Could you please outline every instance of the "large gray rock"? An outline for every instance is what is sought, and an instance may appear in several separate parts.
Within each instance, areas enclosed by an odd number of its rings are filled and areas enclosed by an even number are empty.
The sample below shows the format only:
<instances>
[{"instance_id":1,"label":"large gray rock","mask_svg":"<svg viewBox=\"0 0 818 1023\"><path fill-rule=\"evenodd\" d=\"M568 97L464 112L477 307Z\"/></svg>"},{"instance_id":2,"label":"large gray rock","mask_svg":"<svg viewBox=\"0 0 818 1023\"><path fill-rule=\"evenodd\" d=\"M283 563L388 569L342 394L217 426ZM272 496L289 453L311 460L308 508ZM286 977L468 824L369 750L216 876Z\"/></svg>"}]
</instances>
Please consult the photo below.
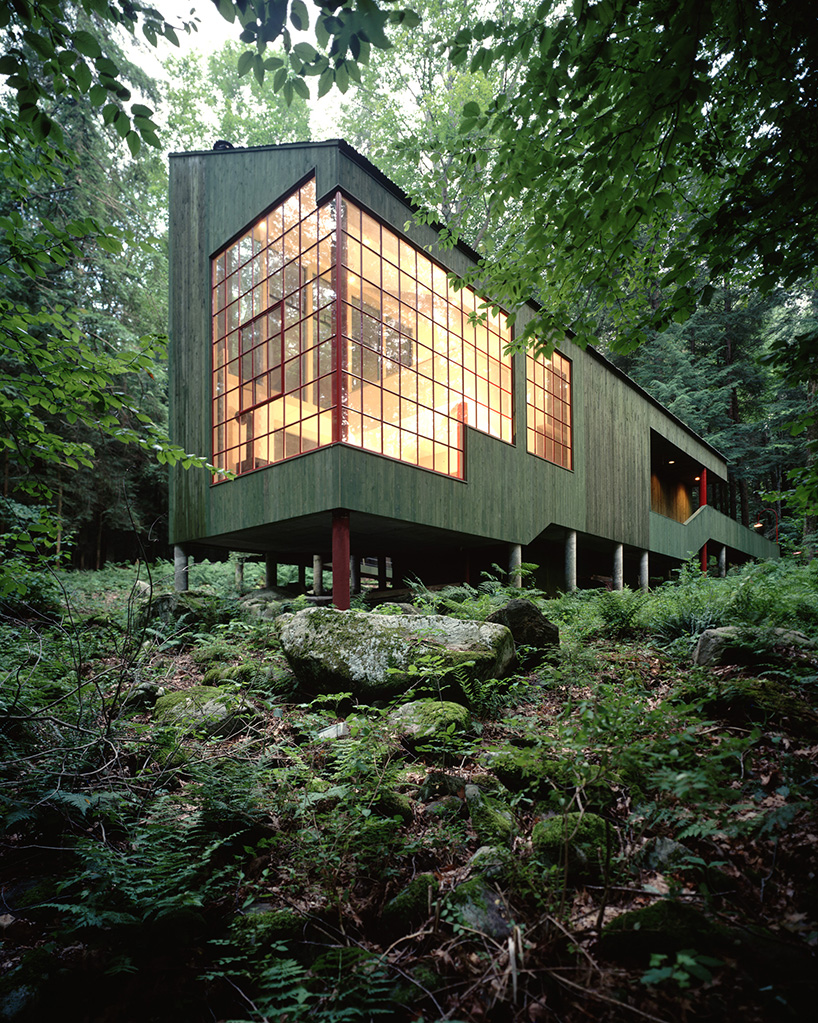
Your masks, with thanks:
<instances>
[{"instance_id":1,"label":"large gray rock","mask_svg":"<svg viewBox=\"0 0 818 1023\"><path fill-rule=\"evenodd\" d=\"M510 630L516 646L529 648L520 658L521 666L532 668L542 663L549 652L559 647L559 628L547 619L530 600L523 598L515 598L488 616L487 621L503 625Z\"/></svg>"},{"instance_id":2,"label":"large gray rock","mask_svg":"<svg viewBox=\"0 0 818 1023\"><path fill-rule=\"evenodd\" d=\"M456 696L456 676L451 670L462 666L465 677L470 681L504 677L514 662L515 650L511 633L504 626L433 615L424 616L380 615L329 608L312 608L278 618L278 629L283 651L301 686L312 692L349 692L363 701L384 700L403 693L427 679L436 680L448 672L447 691Z\"/></svg>"},{"instance_id":3,"label":"large gray rock","mask_svg":"<svg viewBox=\"0 0 818 1023\"><path fill-rule=\"evenodd\" d=\"M701 666L711 666L727 664L746 665L787 662L799 654L814 654L817 644L801 632L779 628L762 630L755 633L748 627L725 626L720 628L709 629L702 633L693 652L693 664Z\"/></svg>"}]
</instances>

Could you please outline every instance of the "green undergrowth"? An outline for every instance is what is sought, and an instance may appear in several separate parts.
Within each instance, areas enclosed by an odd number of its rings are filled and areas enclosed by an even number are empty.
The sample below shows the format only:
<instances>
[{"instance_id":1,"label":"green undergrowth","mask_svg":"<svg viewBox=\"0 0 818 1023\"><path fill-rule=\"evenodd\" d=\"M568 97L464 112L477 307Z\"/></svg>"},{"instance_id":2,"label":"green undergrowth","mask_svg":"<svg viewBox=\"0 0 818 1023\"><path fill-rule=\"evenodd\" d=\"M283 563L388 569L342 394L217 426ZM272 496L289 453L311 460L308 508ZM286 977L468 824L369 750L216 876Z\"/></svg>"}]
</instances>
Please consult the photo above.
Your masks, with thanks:
<instances>
[{"instance_id":1,"label":"green undergrowth","mask_svg":"<svg viewBox=\"0 0 818 1023\"><path fill-rule=\"evenodd\" d=\"M739 1003L748 1021L804 1019L812 1006L818 889L815 885L816 663L807 655L711 669L691 666L689 647L705 626L736 623L749 629L760 652L777 626L815 634L815 568L758 564L722 581L691 572L651 593L581 593L549 601L535 591L525 591L562 630L561 652L534 672L469 688L463 720L412 743L393 722L392 708L357 705L343 692L311 699L300 692L268 622L239 604L229 585L198 589L183 603L156 588L157 614L146 614L133 588L134 570L64 577L62 603L49 618L9 614L1 625L0 794L4 916L0 1020L32 1021L52 1017L80 999L88 1019L289 1021L587 1019L674 1018L680 989L689 1019L720 1020ZM155 702L212 686L244 709L237 727L224 731L156 723ZM418 591L421 607L481 619L517 592L490 581L480 590ZM418 667L432 684L435 667Z\"/></svg>"}]
</instances>

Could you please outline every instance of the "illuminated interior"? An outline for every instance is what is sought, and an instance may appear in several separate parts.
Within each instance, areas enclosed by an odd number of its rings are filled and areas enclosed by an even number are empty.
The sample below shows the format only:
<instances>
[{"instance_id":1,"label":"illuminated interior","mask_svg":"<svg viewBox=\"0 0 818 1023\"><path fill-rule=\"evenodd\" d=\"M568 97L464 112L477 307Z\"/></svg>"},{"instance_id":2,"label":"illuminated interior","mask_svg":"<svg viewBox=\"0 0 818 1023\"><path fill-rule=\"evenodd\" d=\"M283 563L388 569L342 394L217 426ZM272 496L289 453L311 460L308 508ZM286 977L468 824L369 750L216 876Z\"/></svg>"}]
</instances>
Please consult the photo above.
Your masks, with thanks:
<instances>
[{"instance_id":1,"label":"illuminated interior","mask_svg":"<svg viewBox=\"0 0 818 1023\"><path fill-rule=\"evenodd\" d=\"M572 469L571 386L571 362L555 351L550 358L528 354L526 358L527 408L527 451L567 469Z\"/></svg>"},{"instance_id":2,"label":"illuminated interior","mask_svg":"<svg viewBox=\"0 0 818 1023\"><path fill-rule=\"evenodd\" d=\"M454 290L441 266L338 193L317 209L314 178L304 184L213 259L213 463L233 473L242 474L333 443L344 443L454 477L464 477L463 442L466 425L509 443L514 442L512 357L502 353L512 336L503 316L481 308L481 299L469 288ZM551 361L529 359L528 451L571 468L570 362L555 353Z\"/></svg>"}]
</instances>

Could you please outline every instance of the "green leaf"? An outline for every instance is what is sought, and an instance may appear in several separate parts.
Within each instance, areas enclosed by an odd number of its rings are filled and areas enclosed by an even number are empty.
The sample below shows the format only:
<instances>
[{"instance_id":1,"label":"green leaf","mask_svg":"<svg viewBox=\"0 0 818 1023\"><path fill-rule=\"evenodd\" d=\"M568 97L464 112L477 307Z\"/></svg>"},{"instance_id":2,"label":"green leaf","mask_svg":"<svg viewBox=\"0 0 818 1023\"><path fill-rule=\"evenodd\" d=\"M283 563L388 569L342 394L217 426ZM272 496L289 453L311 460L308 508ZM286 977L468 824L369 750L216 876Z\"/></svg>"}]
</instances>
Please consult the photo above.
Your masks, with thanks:
<instances>
[{"instance_id":1,"label":"green leaf","mask_svg":"<svg viewBox=\"0 0 818 1023\"><path fill-rule=\"evenodd\" d=\"M73 44L76 50L83 55L92 59L96 59L102 56L102 50L96 37L89 32L84 30L79 30L73 33Z\"/></svg>"},{"instance_id":2,"label":"green leaf","mask_svg":"<svg viewBox=\"0 0 818 1023\"><path fill-rule=\"evenodd\" d=\"M239 57L237 65L237 69L239 77L242 77L248 73L253 66L255 54L253 51L245 50Z\"/></svg>"},{"instance_id":3,"label":"green leaf","mask_svg":"<svg viewBox=\"0 0 818 1023\"><path fill-rule=\"evenodd\" d=\"M93 83L92 72L84 61L79 61L74 70L74 77L78 87L84 94L91 89Z\"/></svg>"},{"instance_id":4,"label":"green leaf","mask_svg":"<svg viewBox=\"0 0 818 1023\"><path fill-rule=\"evenodd\" d=\"M317 97L320 99L330 91L334 83L335 78L334 73L329 67L319 77L317 93Z\"/></svg>"},{"instance_id":5,"label":"green leaf","mask_svg":"<svg viewBox=\"0 0 818 1023\"><path fill-rule=\"evenodd\" d=\"M288 71L286 67L281 67L276 73L273 80L273 86L272 84L273 91L277 93L281 91L287 80L288 76Z\"/></svg>"},{"instance_id":6,"label":"green leaf","mask_svg":"<svg viewBox=\"0 0 818 1023\"><path fill-rule=\"evenodd\" d=\"M301 31L306 31L309 27L309 16L307 8L302 0L292 0L290 11L290 21L296 30Z\"/></svg>"},{"instance_id":7,"label":"green leaf","mask_svg":"<svg viewBox=\"0 0 818 1023\"><path fill-rule=\"evenodd\" d=\"M317 51L309 44L305 42L298 42L293 48L293 52L305 63L310 63L316 59L318 55Z\"/></svg>"}]
</instances>

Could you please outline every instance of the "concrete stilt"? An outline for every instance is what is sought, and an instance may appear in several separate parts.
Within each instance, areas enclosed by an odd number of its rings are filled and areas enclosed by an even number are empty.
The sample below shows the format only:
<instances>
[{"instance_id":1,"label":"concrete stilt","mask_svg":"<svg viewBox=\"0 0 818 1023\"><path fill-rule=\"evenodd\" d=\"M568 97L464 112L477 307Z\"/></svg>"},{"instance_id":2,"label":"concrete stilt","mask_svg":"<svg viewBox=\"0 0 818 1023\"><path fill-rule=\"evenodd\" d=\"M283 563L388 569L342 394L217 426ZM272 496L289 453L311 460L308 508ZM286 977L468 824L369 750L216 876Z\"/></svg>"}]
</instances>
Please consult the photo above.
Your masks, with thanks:
<instances>
[{"instance_id":1,"label":"concrete stilt","mask_svg":"<svg viewBox=\"0 0 818 1023\"><path fill-rule=\"evenodd\" d=\"M622 591L624 585L623 576L624 552L624 545L620 543L615 546L614 552L613 571L613 589Z\"/></svg>"},{"instance_id":2,"label":"concrete stilt","mask_svg":"<svg viewBox=\"0 0 818 1023\"><path fill-rule=\"evenodd\" d=\"M719 569L719 576L723 578L727 575L727 550L726 546L721 546L719 553L718 563Z\"/></svg>"},{"instance_id":3,"label":"concrete stilt","mask_svg":"<svg viewBox=\"0 0 818 1023\"><path fill-rule=\"evenodd\" d=\"M647 592L649 589L649 553L647 550L643 550L641 554L640 565L640 588L643 592Z\"/></svg>"},{"instance_id":4,"label":"concrete stilt","mask_svg":"<svg viewBox=\"0 0 818 1023\"><path fill-rule=\"evenodd\" d=\"M352 594L359 594L361 591L361 578L360 574L361 566L361 558L355 554L350 557L350 586Z\"/></svg>"},{"instance_id":5,"label":"concrete stilt","mask_svg":"<svg viewBox=\"0 0 818 1023\"><path fill-rule=\"evenodd\" d=\"M569 530L566 535L565 550L565 584L567 592L575 592L577 588L577 534L575 530Z\"/></svg>"},{"instance_id":6,"label":"concrete stilt","mask_svg":"<svg viewBox=\"0 0 818 1023\"><path fill-rule=\"evenodd\" d=\"M174 586L175 590L180 592L185 591L189 588L189 578L188 557L186 552L181 545L174 545Z\"/></svg>"},{"instance_id":7,"label":"concrete stilt","mask_svg":"<svg viewBox=\"0 0 818 1023\"><path fill-rule=\"evenodd\" d=\"M509 584L514 587L522 588L522 576L521 572L522 556L522 545L518 544L511 544L509 550Z\"/></svg>"},{"instance_id":8,"label":"concrete stilt","mask_svg":"<svg viewBox=\"0 0 818 1023\"><path fill-rule=\"evenodd\" d=\"M321 556L317 554L313 556L313 595L318 596L323 595L323 561Z\"/></svg>"}]
</instances>

